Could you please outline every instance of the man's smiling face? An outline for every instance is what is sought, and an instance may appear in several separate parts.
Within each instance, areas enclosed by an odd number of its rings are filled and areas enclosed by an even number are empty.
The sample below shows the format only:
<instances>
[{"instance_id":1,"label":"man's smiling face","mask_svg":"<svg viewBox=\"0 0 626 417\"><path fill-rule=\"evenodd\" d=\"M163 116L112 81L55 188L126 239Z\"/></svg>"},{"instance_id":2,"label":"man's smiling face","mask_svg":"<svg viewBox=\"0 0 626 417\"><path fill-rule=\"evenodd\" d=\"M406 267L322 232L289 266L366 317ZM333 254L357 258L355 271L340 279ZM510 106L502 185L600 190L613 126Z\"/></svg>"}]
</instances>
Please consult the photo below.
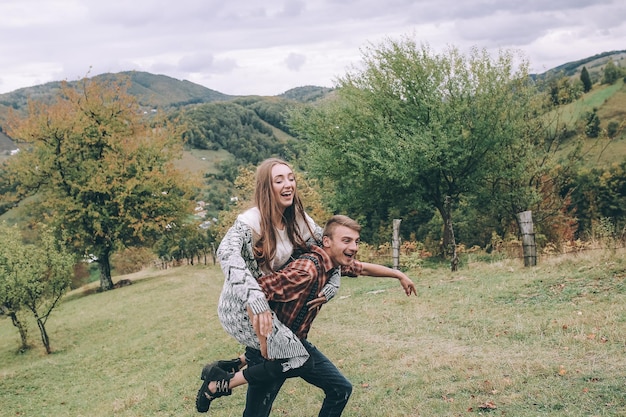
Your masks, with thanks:
<instances>
[{"instance_id":1,"label":"man's smiling face","mask_svg":"<svg viewBox=\"0 0 626 417\"><path fill-rule=\"evenodd\" d=\"M324 249L331 259L334 266L346 266L351 265L358 251L358 247L360 240L360 233L346 226L338 225L333 231L332 236L324 236L323 241Z\"/></svg>"}]
</instances>

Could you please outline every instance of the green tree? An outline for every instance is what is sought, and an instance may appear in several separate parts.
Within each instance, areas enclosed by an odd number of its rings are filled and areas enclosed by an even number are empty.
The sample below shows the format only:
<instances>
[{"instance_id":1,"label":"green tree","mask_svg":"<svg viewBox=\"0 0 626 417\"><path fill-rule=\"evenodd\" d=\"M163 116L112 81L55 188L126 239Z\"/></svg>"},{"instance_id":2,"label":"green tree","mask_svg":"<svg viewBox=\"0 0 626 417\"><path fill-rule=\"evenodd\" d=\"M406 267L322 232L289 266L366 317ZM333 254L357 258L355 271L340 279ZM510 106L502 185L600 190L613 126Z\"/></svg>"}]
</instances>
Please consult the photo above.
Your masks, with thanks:
<instances>
[{"instance_id":1,"label":"green tree","mask_svg":"<svg viewBox=\"0 0 626 417\"><path fill-rule=\"evenodd\" d=\"M70 285L73 273L74 257L62 246L57 241L52 230L43 227L37 244L24 244L15 227L10 228L4 224L0 227L0 231L7 239L1 250L0 261L2 265L0 279L0 294L4 294L3 299L3 307L10 312L12 318L17 317L17 312L22 309L27 309L32 313L37 323L43 344L47 353L51 353L51 349L49 337L46 327L46 323L52 312ZM26 332L23 324L19 320L13 319L14 324L19 328L22 341L22 349L27 348Z\"/></svg>"},{"instance_id":2,"label":"green tree","mask_svg":"<svg viewBox=\"0 0 626 417\"><path fill-rule=\"evenodd\" d=\"M23 316L23 310L24 286L22 285L20 273L21 269L20 261L28 259L28 255L23 252L23 247L20 233L16 227L8 227L4 221L0 225L0 235L2 235L2 244L0 244L0 308L1 312L11 318L12 323L17 329L20 335L21 344L19 350L24 351L28 349L28 330L25 318Z\"/></svg>"},{"instance_id":3,"label":"green tree","mask_svg":"<svg viewBox=\"0 0 626 417\"><path fill-rule=\"evenodd\" d=\"M365 51L363 70L356 70L340 79L335 100L293 115L291 121L296 131L309 142L310 171L334 188L342 209L352 214L362 212L365 205L370 215L380 212L381 206L388 205L387 214L408 214L410 210L425 211L436 209L443 222L443 250L452 255L452 269L456 269L455 256L456 243L452 220L453 212L462 195L470 193L482 184L487 174L493 170L491 163L505 147L526 133L525 121L530 117L528 104L533 88L528 82L527 62L516 63L512 53L503 52L493 60L486 52L475 49L466 57L454 48L443 54L435 54L426 46L418 47L411 39L389 41Z\"/></svg>"},{"instance_id":4,"label":"green tree","mask_svg":"<svg viewBox=\"0 0 626 417\"><path fill-rule=\"evenodd\" d=\"M567 204L568 194L561 194L562 186L567 183L577 170L581 159L582 137L571 137L563 120L568 119L566 108L554 103L548 92L538 86L536 90L530 88L525 102L527 118L518 119L517 139L504 144L497 154L491 154L492 158L488 164L491 168L485 178L484 182L469 199L469 204L474 210L471 222L476 228L472 235L496 232L500 236L516 233L515 226L519 230L520 226L517 214L530 209L537 232L550 238L555 238L559 242L571 236L570 229L565 230L565 226L576 222L564 208Z\"/></svg>"},{"instance_id":5,"label":"green tree","mask_svg":"<svg viewBox=\"0 0 626 417\"><path fill-rule=\"evenodd\" d=\"M564 188L571 193L573 206L576 211L576 215L579 220L579 232L589 236L592 232L593 224L604 218L611 219L619 231L626 228L626 161L619 164L614 164L604 169L581 170Z\"/></svg>"},{"instance_id":6,"label":"green tree","mask_svg":"<svg viewBox=\"0 0 626 417\"><path fill-rule=\"evenodd\" d=\"M74 262L74 256L67 251L65 247L59 244L52 230L43 228L38 244L27 247L28 257L20 274L24 274L26 290L24 295L23 304L31 311L38 325L42 342L47 353L51 353L51 347L46 325L48 318L71 284Z\"/></svg>"},{"instance_id":7,"label":"green tree","mask_svg":"<svg viewBox=\"0 0 626 417\"><path fill-rule=\"evenodd\" d=\"M174 166L174 159L179 156L182 149L181 135L172 125L150 119L143 115L134 99L126 91L128 85L112 84L83 78L76 89L64 83L60 95L53 104L30 102L28 116L23 118L15 117L11 125L11 136L21 143L21 151L8 165L12 180L16 182L21 196L37 193L42 215L49 219L82 256L93 255L100 268L100 286L103 291L113 289L110 259L115 251L125 246L147 246L162 233L168 224L179 222L191 208L190 196L194 182L192 178L183 176Z\"/></svg>"},{"instance_id":8,"label":"green tree","mask_svg":"<svg viewBox=\"0 0 626 417\"><path fill-rule=\"evenodd\" d=\"M610 59L605 66L604 69L602 81L603 84L613 84L622 76L622 72L621 68L616 65L612 59Z\"/></svg>"},{"instance_id":9,"label":"green tree","mask_svg":"<svg viewBox=\"0 0 626 417\"><path fill-rule=\"evenodd\" d=\"M573 102L581 96L584 89L582 82L573 82L568 76L562 76L551 79L549 84L550 88L550 96L553 104L558 105L567 104Z\"/></svg>"},{"instance_id":10,"label":"green tree","mask_svg":"<svg viewBox=\"0 0 626 417\"><path fill-rule=\"evenodd\" d=\"M610 121L607 126L607 136L612 139L616 137L620 131L621 130L621 126L619 122L615 121Z\"/></svg>"},{"instance_id":11,"label":"green tree","mask_svg":"<svg viewBox=\"0 0 626 417\"><path fill-rule=\"evenodd\" d=\"M583 117L584 117L584 124L585 122L584 131L586 136L590 138L597 138L600 133L600 119L597 113L597 109L595 107L593 110L585 113Z\"/></svg>"},{"instance_id":12,"label":"green tree","mask_svg":"<svg viewBox=\"0 0 626 417\"><path fill-rule=\"evenodd\" d=\"M580 79L583 85L583 89L585 93L589 92L592 88L592 82L588 71L584 65L581 71Z\"/></svg>"}]
</instances>

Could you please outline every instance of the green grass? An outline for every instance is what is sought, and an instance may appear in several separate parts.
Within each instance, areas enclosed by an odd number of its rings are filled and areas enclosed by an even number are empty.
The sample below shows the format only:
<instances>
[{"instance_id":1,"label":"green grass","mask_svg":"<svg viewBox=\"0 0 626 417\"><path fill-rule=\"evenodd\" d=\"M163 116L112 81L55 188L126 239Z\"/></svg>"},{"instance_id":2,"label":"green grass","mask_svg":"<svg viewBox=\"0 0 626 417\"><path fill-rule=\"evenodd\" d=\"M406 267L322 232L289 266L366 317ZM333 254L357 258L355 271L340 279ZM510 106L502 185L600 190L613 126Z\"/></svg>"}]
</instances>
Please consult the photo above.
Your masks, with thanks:
<instances>
[{"instance_id":1,"label":"green grass","mask_svg":"<svg viewBox=\"0 0 626 417\"><path fill-rule=\"evenodd\" d=\"M606 137L596 138L587 138L584 143L585 165L590 168L604 168L614 163L621 163L626 157L626 127L624 123L626 115L626 86L623 80L618 80L615 84L597 86L578 100L562 107L561 123L565 123L571 130L578 123L586 112L598 109L598 115L601 121L601 128L606 130L609 122L618 122L622 126L621 130L615 138L610 139Z\"/></svg>"},{"instance_id":2,"label":"green grass","mask_svg":"<svg viewBox=\"0 0 626 417\"><path fill-rule=\"evenodd\" d=\"M343 415L347 417L452 416L492 415L503 416L626 416L626 254L595 253L541 260L536 268L524 268L518 260L466 264L455 274L443 268L423 269L409 274L417 284L419 297L406 298L395 279L344 278L339 295L322 309L309 337L354 384L353 395ZM0 320L0 416L195 416L194 401L202 365L215 359L235 357L242 349L223 331L216 316L216 305L223 279L219 267L194 266L161 271L147 270L127 277L135 284L105 293L76 290L54 312L47 324L54 353L46 356L39 342L36 326L29 327L34 348L23 354L17 354L18 335L8 319ZM286 383L274 406L273 416L306 417L316 416L323 397L320 391L295 378ZM245 389L236 389L232 396L216 400L211 407L211 416L241 416L245 401Z\"/></svg>"},{"instance_id":3,"label":"green grass","mask_svg":"<svg viewBox=\"0 0 626 417\"><path fill-rule=\"evenodd\" d=\"M194 173L209 173L216 174L220 172L216 164L227 161L232 160L233 156L228 151L221 149L216 151L195 149L190 149L183 152L182 158L176 164L179 169L184 169Z\"/></svg>"}]
</instances>

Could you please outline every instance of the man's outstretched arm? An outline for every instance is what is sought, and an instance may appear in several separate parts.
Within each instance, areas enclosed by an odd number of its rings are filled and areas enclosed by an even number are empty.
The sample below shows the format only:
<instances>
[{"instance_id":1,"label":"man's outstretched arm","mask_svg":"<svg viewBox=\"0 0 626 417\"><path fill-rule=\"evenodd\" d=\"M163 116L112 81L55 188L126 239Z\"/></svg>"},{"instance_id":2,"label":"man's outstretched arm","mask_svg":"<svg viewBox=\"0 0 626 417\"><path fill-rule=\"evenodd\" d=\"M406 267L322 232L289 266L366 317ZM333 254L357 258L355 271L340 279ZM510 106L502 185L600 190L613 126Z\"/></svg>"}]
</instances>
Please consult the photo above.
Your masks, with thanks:
<instances>
[{"instance_id":1,"label":"man's outstretched arm","mask_svg":"<svg viewBox=\"0 0 626 417\"><path fill-rule=\"evenodd\" d=\"M386 277L399 279L400 283L408 297L412 294L417 295L415 286L412 280L405 274L401 271L377 264L362 262L362 270L359 275L378 277Z\"/></svg>"}]
</instances>

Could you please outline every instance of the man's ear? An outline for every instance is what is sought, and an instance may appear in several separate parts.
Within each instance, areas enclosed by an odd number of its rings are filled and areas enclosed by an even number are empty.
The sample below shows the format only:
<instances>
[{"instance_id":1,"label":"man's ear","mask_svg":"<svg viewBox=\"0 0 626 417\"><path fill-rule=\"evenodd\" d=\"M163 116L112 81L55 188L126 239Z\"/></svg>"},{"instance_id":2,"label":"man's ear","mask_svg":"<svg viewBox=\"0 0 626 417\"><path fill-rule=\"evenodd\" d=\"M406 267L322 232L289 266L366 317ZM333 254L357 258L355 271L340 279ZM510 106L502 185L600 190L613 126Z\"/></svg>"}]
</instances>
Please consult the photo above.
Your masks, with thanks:
<instances>
[{"instance_id":1,"label":"man's ear","mask_svg":"<svg viewBox=\"0 0 626 417\"><path fill-rule=\"evenodd\" d=\"M323 236L323 240L322 241L323 247L327 247L326 248L330 247L330 238L327 236Z\"/></svg>"}]
</instances>

